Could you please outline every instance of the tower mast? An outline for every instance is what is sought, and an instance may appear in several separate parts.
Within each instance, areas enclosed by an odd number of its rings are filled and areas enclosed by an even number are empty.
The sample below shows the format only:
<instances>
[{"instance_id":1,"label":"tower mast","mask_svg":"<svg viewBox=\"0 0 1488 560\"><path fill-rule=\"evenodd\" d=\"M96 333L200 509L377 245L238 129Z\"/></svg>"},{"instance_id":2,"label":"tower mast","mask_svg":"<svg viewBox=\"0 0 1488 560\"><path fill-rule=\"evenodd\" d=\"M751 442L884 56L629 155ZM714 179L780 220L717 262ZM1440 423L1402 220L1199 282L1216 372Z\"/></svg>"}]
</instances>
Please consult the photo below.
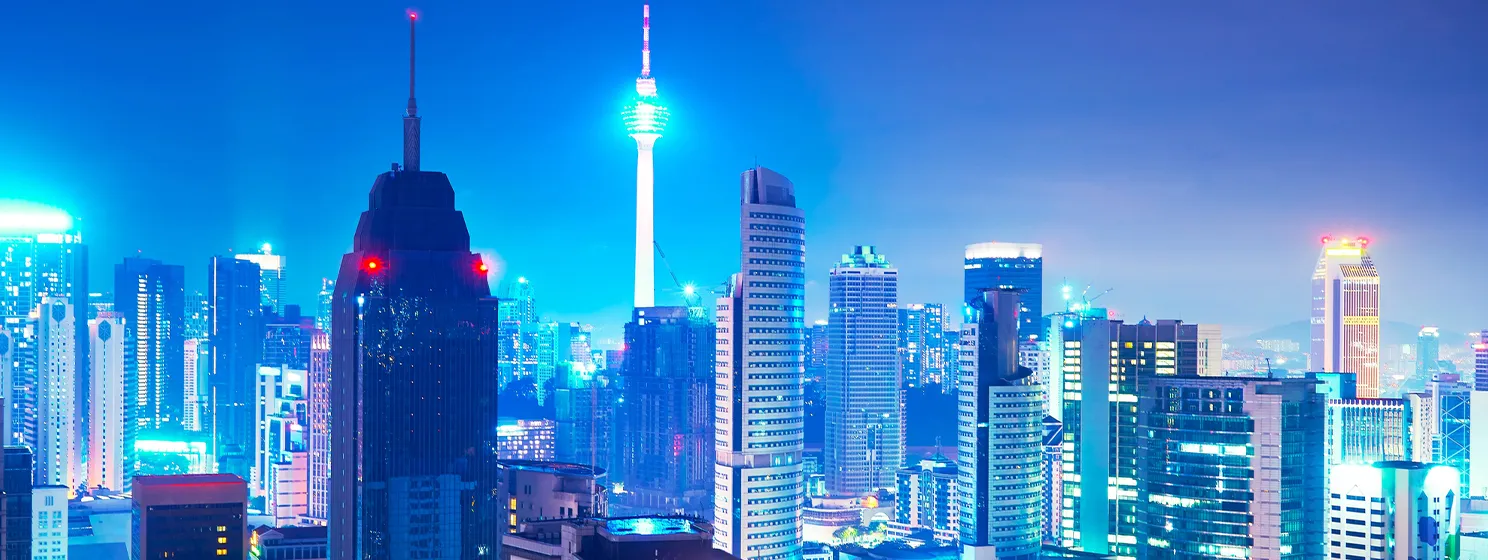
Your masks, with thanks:
<instances>
[{"instance_id":1,"label":"tower mast","mask_svg":"<svg viewBox=\"0 0 1488 560\"><path fill-rule=\"evenodd\" d=\"M410 11L408 14L410 26L409 94L404 120L404 127L403 168L407 171L420 171L420 136L421 120L417 113L417 107L415 97L415 69L416 27L417 13Z\"/></svg>"},{"instance_id":2,"label":"tower mast","mask_svg":"<svg viewBox=\"0 0 1488 560\"><path fill-rule=\"evenodd\" d=\"M634 303L636 308L651 307L655 305L654 270L655 264L653 218L653 146L662 134L668 114L666 108L659 103L655 81L650 75L649 20L649 3L643 6L643 41L641 74L636 80L636 96L627 108L624 118L629 134L637 143L635 268Z\"/></svg>"}]
</instances>

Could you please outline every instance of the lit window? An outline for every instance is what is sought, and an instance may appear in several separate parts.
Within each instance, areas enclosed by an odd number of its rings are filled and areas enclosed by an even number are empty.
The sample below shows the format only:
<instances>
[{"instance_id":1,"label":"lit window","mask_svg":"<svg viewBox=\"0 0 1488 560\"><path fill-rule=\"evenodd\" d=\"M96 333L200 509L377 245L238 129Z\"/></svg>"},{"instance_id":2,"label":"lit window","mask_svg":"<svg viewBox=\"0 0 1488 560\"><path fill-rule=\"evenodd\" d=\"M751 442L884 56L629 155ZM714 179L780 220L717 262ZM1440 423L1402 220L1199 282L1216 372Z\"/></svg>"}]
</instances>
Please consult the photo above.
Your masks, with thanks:
<instances>
[{"instance_id":1,"label":"lit window","mask_svg":"<svg viewBox=\"0 0 1488 560\"><path fill-rule=\"evenodd\" d=\"M217 532L226 532L227 529L226 526L218 526L217 528Z\"/></svg>"},{"instance_id":2,"label":"lit window","mask_svg":"<svg viewBox=\"0 0 1488 560\"><path fill-rule=\"evenodd\" d=\"M228 553L227 549L217 549L216 551L216 555L219 556L226 556Z\"/></svg>"},{"instance_id":3,"label":"lit window","mask_svg":"<svg viewBox=\"0 0 1488 560\"><path fill-rule=\"evenodd\" d=\"M218 544L227 544L227 537L218 537Z\"/></svg>"}]
</instances>

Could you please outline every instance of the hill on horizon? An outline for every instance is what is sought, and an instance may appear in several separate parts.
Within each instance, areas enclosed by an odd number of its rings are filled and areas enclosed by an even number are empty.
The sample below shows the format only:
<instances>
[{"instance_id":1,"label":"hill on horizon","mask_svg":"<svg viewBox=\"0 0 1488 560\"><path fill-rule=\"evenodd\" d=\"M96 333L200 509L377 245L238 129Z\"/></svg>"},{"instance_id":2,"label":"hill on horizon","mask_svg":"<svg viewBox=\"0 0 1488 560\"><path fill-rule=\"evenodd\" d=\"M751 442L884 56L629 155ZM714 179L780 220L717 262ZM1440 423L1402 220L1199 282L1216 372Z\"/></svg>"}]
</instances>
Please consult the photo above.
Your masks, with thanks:
<instances>
[{"instance_id":1,"label":"hill on horizon","mask_svg":"<svg viewBox=\"0 0 1488 560\"><path fill-rule=\"evenodd\" d=\"M1310 339L1309 322L1302 320L1271 327L1245 336L1225 338L1224 342L1234 348L1256 348L1256 340L1290 340L1298 342L1303 352L1307 351ZM1384 321L1381 327L1381 346L1415 344L1421 326L1398 321ZM1468 331L1442 327L1440 333L1442 347L1468 344Z\"/></svg>"}]
</instances>

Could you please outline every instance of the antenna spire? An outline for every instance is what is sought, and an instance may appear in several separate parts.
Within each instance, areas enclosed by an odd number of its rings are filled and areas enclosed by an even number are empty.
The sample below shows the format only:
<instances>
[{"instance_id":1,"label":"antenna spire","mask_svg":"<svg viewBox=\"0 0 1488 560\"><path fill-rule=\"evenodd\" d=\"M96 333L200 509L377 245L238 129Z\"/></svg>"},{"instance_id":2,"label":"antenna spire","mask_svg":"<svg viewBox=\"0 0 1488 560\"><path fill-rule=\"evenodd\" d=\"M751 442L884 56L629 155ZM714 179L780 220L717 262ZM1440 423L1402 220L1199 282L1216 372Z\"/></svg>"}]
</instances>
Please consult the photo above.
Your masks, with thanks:
<instances>
[{"instance_id":1,"label":"antenna spire","mask_svg":"<svg viewBox=\"0 0 1488 560\"><path fill-rule=\"evenodd\" d=\"M410 26L409 95L404 121L404 131L403 168L408 171L419 171L420 165L420 134L421 120L418 116L415 95L416 25L417 13L410 10L408 14Z\"/></svg>"},{"instance_id":2,"label":"antenna spire","mask_svg":"<svg viewBox=\"0 0 1488 560\"><path fill-rule=\"evenodd\" d=\"M641 74L642 78L649 77L650 73L650 60L649 37L650 24L649 23L649 3L643 6L643 41L642 60L643 64Z\"/></svg>"}]
</instances>

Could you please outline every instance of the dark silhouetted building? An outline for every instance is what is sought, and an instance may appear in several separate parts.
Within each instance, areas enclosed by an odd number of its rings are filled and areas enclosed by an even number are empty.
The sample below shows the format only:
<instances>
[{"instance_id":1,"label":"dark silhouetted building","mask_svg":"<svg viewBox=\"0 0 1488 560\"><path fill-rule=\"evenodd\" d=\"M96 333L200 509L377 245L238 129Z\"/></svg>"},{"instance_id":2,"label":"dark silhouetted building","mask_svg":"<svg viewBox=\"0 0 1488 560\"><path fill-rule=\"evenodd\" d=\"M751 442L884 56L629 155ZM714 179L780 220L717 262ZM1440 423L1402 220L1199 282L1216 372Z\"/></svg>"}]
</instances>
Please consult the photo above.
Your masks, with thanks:
<instances>
[{"instance_id":1,"label":"dark silhouetted building","mask_svg":"<svg viewBox=\"0 0 1488 560\"><path fill-rule=\"evenodd\" d=\"M625 345L632 358L624 362L623 410L627 413L621 453L622 472L616 477L627 488L627 505L644 512L709 516L713 510L714 437L713 433L715 325L704 317L691 316L687 307L635 308L631 322L626 325Z\"/></svg>"},{"instance_id":2,"label":"dark silhouetted building","mask_svg":"<svg viewBox=\"0 0 1488 560\"><path fill-rule=\"evenodd\" d=\"M229 472L248 480L253 459L254 392L258 364L262 359L265 345L260 270L257 263L218 255L211 260L209 284L212 309L210 332L213 364L208 390L208 421L203 425L212 431L216 446L215 451L219 472Z\"/></svg>"},{"instance_id":3,"label":"dark silhouetted building","mask_svg":"<svg viewBox=\"0 0 1488 560\"><path fill-rule=\"evenodd\" d=\"M376 177L357 227L352 251L343 257L333 296L329 525L331 558L346 560L433 558L473 560L498 556L502 523L496 444L498 380L498 301L490 295L487 265L472 251L464 216L455 207L453 187L445 173L420 170L418 111L411 94L404 123L404 165Z\"/></svg>"},{"instance_id":4,"label":"dark silhouetted building","mask_svg":"<svg viewBox=\"0 0 1488 560\"><path fill-rule=\"evenodd\" d=\"M0 473L0 518L3 522L0 533L4 540L3 547L4 560L30 560L32 551L32 454L27 447L6 447L4 451L3 464L3 473Z\"/></svg>"},{"instance_id":5,"label":"dark silhouetted building","mask_svg":"<svg viewBox=\"0 0 1488 560\"><path fill-rule=\"evenodd\" d=\"M126 490L139 466L137 454L131 455L141 431L179 430L184 427L186 390L184 345L186 328L184 268L177 265L167 265L153 259L127 258L115 268L114 311L124 322L125 351L124 360L126 387L134 389L125 391L125 409L129 419L124 428L123 448L127 458L123 463Z\"/></svg>"},{"instance_id":6,"label":"dark silhouetted building","mask_svg":"<svg viewBox=\"0 0 1488 560\"><path fill-rule=\"evenodd\" d=\"M622 518L591 518L551 521L531 524L525 531L504 537L511 560L631 560L635 559L658 560L703 560L736 558L711 547L711 527L700 519L685 517L626 517Z\"/></svg>"},{"instance_id":7,"label":"dark silhouetted building","mask_svg":"<svg viewBox=\"0 0 1488 560\"><path fill-rule=\"evenodd\" d=\"M242 478L229 474L193 474L183 475L137 477L133 483L133 524L132 543L133 557L140 559L207 559L246 560L248 551L247 510L247 485Z\"/></svg>"}]
</instances>

